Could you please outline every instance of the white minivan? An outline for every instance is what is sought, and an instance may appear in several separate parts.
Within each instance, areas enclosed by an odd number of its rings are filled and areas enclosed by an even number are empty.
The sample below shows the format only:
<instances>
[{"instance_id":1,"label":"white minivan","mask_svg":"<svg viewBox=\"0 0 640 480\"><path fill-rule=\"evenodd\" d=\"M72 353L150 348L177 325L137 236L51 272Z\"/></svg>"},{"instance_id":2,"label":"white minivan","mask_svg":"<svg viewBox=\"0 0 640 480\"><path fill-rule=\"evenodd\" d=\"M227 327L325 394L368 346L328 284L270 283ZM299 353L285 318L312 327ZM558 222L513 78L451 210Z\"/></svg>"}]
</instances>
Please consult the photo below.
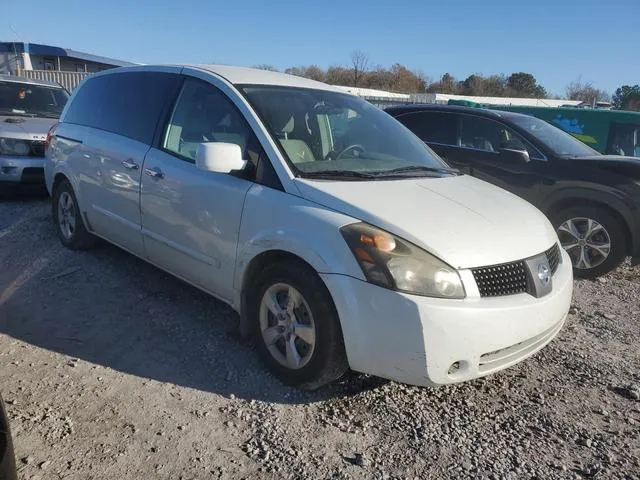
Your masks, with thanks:
<instances>
[{"instance_id":1,"label":"white minivan","mask_svg":"<svg viewBox=\"0 0 640 480\"><path fill-rule=\"evenodd\" d=\"M87 249L99 236L219 298L239 312L241 333L256 336L258 348L270 369L286 383L313 389L338 378L348 369L423 386L464 381L495 372L528 357L551 341L565 322L572 295L572 267L551 225L541 212L513 194L453 170L398 121L362 99L322 83L278 73L227 65L125 67L90 76L75 90L58 124L49 132L45 176L53 202L53 217L63 244L72 249Z\"/></svg>"}]
</instances>

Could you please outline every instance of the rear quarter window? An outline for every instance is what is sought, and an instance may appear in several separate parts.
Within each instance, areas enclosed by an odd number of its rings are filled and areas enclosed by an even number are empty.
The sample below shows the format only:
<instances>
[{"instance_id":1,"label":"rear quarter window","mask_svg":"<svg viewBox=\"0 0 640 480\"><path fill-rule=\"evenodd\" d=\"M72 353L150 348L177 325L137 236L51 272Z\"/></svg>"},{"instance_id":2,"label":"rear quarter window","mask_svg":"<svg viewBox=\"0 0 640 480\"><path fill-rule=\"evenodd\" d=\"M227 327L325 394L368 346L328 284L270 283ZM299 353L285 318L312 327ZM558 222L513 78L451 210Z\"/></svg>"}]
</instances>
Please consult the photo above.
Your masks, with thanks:
<instances>
[{"instance_id":1,"label":"rear quarter window","mask_svg":"<svg viewBox=\"0 0 640 480\"><path fill-rule=\"evenodd\" d=\"M70 123L80 124L118 134L147 144L151 143L160 116L167 102L170 101L177 87L180 78L177 74L154 72L124 72L101 76L88 80L75 95L63 121Z\"/></svg>"},{"instance_id":2,"label":"rear quarter window","mask_svg":"<svg viewBox=\"0 0 640 480\"><path fill-rule=\"evenodd\" d=\"M69 104L62 120L64 122L89 126L96 126L96 121L95 114L102 96L103 83L101 77L87 79L79 89Z\"/></svg>"}]
</instances>

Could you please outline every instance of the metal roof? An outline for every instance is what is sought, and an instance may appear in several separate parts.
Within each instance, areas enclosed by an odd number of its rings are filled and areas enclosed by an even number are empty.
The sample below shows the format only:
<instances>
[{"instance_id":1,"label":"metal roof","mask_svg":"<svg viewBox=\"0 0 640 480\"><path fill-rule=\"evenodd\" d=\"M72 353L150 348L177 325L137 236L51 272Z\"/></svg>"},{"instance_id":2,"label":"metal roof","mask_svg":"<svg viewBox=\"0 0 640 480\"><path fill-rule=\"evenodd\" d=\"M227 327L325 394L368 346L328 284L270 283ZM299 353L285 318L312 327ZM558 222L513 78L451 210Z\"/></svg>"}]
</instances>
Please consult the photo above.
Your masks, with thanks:
<instances>
[{"instance_id":1,"label":"metal roof","mask_svg":"<svg viewBox=\"0 0 640 480\"><path fill-rule=\"evenodd\" d=\"M95 55L71 49L48 45L22 42L0 42L0 52L12 52L57 57L67 57L85 61L115 66L132 66L138 64L112 58Z\"/></svg>"}]
</instances>

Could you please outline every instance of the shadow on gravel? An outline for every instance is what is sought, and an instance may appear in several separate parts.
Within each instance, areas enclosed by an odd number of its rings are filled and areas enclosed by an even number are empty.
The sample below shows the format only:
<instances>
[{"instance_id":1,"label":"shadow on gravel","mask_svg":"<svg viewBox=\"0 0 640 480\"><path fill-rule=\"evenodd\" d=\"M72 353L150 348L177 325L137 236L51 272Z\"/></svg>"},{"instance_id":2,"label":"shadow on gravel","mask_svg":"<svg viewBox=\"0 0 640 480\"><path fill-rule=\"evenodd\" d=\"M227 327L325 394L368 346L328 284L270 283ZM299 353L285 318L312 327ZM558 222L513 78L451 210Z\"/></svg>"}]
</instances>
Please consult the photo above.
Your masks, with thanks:
<instances>
[{"instance_id":1,"label":"shadow on gravel","mask_svg":"<svg viewBox=\"0 0 640 480\"><path fill-rule=\"evenodd\" d=\"M139 377L229 396L279 403L308 403L352 395L377 387L383 380L351 373L331 386L312 392L304 392L284 386L265 370L252 343L239 338L237 314L225 304L113 246L101 244L91 252L70 252L60 245L51 223L49 202L32 203L11 202L0 205L0 227L5 234L0 240L0 332L35 346ZM8 214L12 209L29 211L13 220L20 225L12 229ZM59 359L66 368L72 368L70 359Z\"/></svg>"},{"instance_id":2,"label":"shadow on gravel","mask_svg":"<svg viewBox=\"0 0 640 480\"><path fill-rule=\"evenodd\" d=\"M0 202L15 201L36 201L48 199L49 197L48 193L44 185L22 186L12 187L14 186L3 184L5 185L0 186Z\"/></svg>"}]
</instances>

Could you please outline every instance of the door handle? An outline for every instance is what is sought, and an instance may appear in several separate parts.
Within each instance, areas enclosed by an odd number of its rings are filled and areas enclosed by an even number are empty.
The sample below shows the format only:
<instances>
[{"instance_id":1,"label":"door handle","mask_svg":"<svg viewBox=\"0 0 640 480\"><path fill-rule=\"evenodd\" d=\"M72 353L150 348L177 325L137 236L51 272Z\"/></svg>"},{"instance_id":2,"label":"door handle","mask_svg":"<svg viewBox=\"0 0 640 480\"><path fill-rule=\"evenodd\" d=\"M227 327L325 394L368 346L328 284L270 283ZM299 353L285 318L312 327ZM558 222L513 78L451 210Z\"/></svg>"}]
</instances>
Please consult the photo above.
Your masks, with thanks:
<instances>
[{"instance_id":1,"label":"door handle","mask_svg":"<svg viewBox=\"0 0 640 480\"><path fill-rule=\"evenodd\" d=\"M145 174L154 178L160 179L164 178L164 173L157 167L153 167L155 168L145 168L144 171Z\"/></svg>"},{"instance_id":2,"label":"door handle","mask_svg":"<svg viewBox=\"0 0 640 480\"><path fill-rule=\"evenodd\" d=\"M130 160L126 160L122 162L122 165L126 168L130 170L137 170L139 167L140 166L136 163Z\"/></svg>"}]
</instances>

